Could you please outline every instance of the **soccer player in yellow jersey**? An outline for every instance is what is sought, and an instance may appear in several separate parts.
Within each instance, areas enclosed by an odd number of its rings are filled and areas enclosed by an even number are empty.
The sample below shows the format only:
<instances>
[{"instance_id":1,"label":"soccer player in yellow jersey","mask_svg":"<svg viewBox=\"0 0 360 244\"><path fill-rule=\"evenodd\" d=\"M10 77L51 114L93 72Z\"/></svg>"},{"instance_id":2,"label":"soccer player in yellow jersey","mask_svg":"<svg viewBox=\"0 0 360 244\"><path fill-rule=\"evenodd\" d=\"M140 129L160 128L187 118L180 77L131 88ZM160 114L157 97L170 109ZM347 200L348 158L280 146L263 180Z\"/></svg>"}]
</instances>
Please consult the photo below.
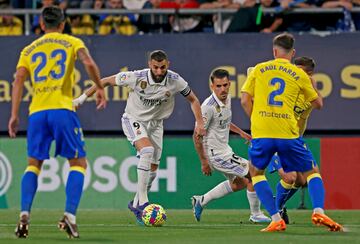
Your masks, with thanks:
<instances>
[{"instance_id":1,"label":"soccer player in yellow jersey","mask_svg":"<svg viewBox=\"0 0 360 244\"><path fill-rule=\"evenodd\" d=\"M309 192L314 209L312 220L314 224L327 226L332 231L341 231L343 227L324 214L324 188L322 180L311 153L299 134L299 130L293 110L299 95L303 94L305 100L310 102L314 108L323 108L322 99L315 90L308 75L301 69L290 63L295 53L293 36L286 33L275 37L273 41L273 52L275 59L258 64L250 74L242 88L241 103L251 122L252 141L249 150L249 155L252 163L250 171L254 187L259 198L271 216L272 220L268 227L261 230L264 232L283 231L287 228L284 221L280 216L279 211L276 206L272 191L264 174L272 156L277 152L283 162L282 166L285 172L297 171L302 173L307 180Z\"/></svg>"},{"instance_id":2,"label":"soccer player in yellow jersey","mask_svg":"<svg viewBox=\"0 0 360 244\"><path fill-rule=\"evenodd\" d=\"M74 72L75 59L78 57L84 65L89 76L98 86L97 99L98 109L106 105L104 90L100 82L100 75L97 65L93 60L83 42L79 39L62 33L64 26L64 14L60 8L52 6L43 9L41 19L41 27L46 33L22 50L18 64L12 94L12 104L11 117L8 124L8 128L10 137L15 137L18 129L19 121L18 113L25 81L29 76L32 82L33 94L32 101L29 108L29 114L27 135L28 159L28 165L23 176L21 186L21 207L20 220L15 230L16 237L26 238L28 234L31 207L37 188L37 181L44 160L49 158L49 151L52 141L56 140L56 147L55 156L60 155L68 159L70 166L66 187L66 198L65 213L59 224L59 228L66 231L69 237L78 239L79 235L77 228L75 215L80 201L84 180L84 176L87 166L82 129L77 116L73 109L72 102L73 98Z\"/></svg>"},{"instance_id":3,"label":"soccer player in yellow jersey","mask_svg":"<svg viewBox=\"0 0 360 244\"><path fill-rule=\"evenodd\" d=\"M276 153L272 158L270 163L267 168L270 173L277 171L281 179L276 188L276 205L280 212L281 217L283 218L286 224L288 224L289 220L286 209L284 206L286 202L296 193L299 187L306 185L306 179L304 179L300 173L298 174L295 172L284 172L281 163L279 156ZM303 94L299 94L299 96L296 102L294 109L294 113L295 117L298 122L299 130L299 135L303 137L306 127L307 121L309 117L312 110L312 107L310 102L304 100ZM316 84L312 76L314 72L315 66L315 62L312 58L306 57L298 57L294 59L294 64L298 67L304 70L309 76L312 82L315 89L316 89Z\"/></svg>"}]
</instances>

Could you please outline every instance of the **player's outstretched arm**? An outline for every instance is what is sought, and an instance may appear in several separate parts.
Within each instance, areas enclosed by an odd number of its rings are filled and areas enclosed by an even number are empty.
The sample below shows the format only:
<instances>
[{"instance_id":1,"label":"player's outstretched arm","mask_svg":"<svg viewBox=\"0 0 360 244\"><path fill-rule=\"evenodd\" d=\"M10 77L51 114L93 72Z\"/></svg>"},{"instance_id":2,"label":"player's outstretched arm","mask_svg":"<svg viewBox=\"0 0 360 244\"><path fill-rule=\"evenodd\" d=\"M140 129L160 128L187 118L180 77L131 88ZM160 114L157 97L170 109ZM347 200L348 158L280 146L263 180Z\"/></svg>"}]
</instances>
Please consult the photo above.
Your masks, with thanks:
<instances>
[{"instance_id":1,"label":"player's outstretched arm","mask_svg":"<svg viewBox=\"0 0 360 244\"><path fill-rule=\"evenodd\" d=\"M238 134L248 142L252 139L251 135L250 135L238 127L233 123L231 123L230 126L230 131L231 131Z\"/></svg>"},{"instance_id":2,"label":"player's outstretched arm","mask_svg":"<svg viewBox=\"0 0 360 244\"><path fill-rule=\"evenodd\" d=\"M201 164L201 169L203 174L209 176L211 175L211 169L209 165L208 159L205 152L203 144L203 137L201 136L196 135L196 133L193 134L193 139L195 148L200 160Z\"/></svg>"},{"instance_id":3,"label":"player's outstretched arm","mask_svg":"<svg viewBox=\"0 0 360 244\"><path fill-rule=\"evenodd\" d=\"M87 98L93 95L97 91L97 87L98 86L94 85L87 90L81 95L77 98L73 100L73 104L76 108L77 107L83 104ZM115 86L116 84L115 79L116 75L114 75L112 76L106 77L102 79L101 78L101 83L104 88L108 86Z\"/></svg>"},{"instance_id":4,"label":"player's outstretched arm","mask_svg":"<svg viewBox=\"0 0 360 244\"><path fill-rule=\"evenodd\" d=\"M80 60L83 64L91 80L93 80L96 85L96 101L97 109L101 109L106 107L106 100L104 88L101 82L100 77L100 73L99 69L97 65L89 53L85 48L80 48L82 49L79 49L77 54Z\"/></svg>"},{"instance_id":5,"label":"player's outstretched arm","mask_svg":"<svg viewBox=\"0 0 360 244\"><path fill-rule=\"evenodd\" d=\"M206 130L204 128L204 123L202 117L200 102L192 90L188 96L186 96L186 97L189 102L190 102L193 113L196 121L195 130L195 134L198 136L203 136L206 134Z\"/></svg>"},{"instance_id":6,"label":"player's outstretched arm","mask_svg":"<svg viewBox=\"0 0 360 244\"><path fill-rule=\"evenodd\" d=\"M16 72L15 79L13 83L12 97L12 101L11 116L8 125L8 131L9 135L11 138L15 138L18 130L19 122L19 118L18 116L20 104L23 92L24 83L27 78L29 74L28 70L24 67L19 67Z\"/></svg>"}]
</instances>

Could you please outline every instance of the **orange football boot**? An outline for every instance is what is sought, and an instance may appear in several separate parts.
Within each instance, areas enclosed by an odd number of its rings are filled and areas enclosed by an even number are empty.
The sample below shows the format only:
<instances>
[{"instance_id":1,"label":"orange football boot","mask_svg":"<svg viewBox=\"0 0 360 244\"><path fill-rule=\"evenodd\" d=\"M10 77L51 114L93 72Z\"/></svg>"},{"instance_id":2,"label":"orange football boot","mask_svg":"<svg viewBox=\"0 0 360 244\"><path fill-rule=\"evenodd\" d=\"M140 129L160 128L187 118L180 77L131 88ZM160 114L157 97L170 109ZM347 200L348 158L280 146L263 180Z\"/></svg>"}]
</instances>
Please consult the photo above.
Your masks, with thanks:
<instances>
[{"instance_id":1,"label":"orange football boot","mask_svg":"<svg viewBox=\"0 0 360 244\"><path fill-rule=\"evenodd\" d=\"M329 231L343 231L343 226L334 221L330 218L324 214L317 213L313 213L312 216L312 220L313 224L320 226L321 225L325 226L329 228Z\"/></svg>"},{"instance_id":2,"label":"orange football boot","mask_svg":"<svg viewBox=\"0 0 360 244\"><path fill-rule=\"evenodd\" d=\"M285 231L286 229L286 225L284 220L282 218L281 220L276 222L272 221L267 227L261 230L261 232L270 232Z\"/></svg>"}]
</instances>

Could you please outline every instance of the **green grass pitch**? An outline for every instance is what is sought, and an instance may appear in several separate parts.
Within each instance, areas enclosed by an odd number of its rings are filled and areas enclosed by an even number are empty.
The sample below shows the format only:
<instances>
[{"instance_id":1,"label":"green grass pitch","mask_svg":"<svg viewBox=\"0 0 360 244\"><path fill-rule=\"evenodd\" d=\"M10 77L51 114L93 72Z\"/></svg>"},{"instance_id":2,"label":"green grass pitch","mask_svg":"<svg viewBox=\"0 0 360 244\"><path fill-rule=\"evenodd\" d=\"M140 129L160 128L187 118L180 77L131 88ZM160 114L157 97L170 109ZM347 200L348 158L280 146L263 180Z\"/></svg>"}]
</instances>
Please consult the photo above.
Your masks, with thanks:
<instances>
[{"instance_id":1,"label":"green grass pitch","mask_svg":"<svg viewBox=\"0 0 360 244\"><path fill-rule=\"evenodd\" d=\"M267 243L338 243L347 244L360 243L360 211L327 211L328 215L345 226L346 231L342 233L333 233L326 230L326 228L312 225L310 219L311 211L305 210L289 210L290 224L285 232L279 233L262 233L258 231L266 225L257 225L248 223L248 210L211 210L205 209L200 223L195 222L191 210L167 210L168 219L164 227L139 227L135 222L134 216L128 211L122 210L79 210L77 220L79 224L80 239L74 240L67 239L65 233L58 230L56 224L62 213L60 210L33 210L29 234L29 238L25 240L15 239L14 230L18 215L18 210L0 210L0 243L32 243L36 244L49 243L122 243L163 243L178 244L198 243L235 244L246 243L250 244Z\"/></svg>"}]
</instances>

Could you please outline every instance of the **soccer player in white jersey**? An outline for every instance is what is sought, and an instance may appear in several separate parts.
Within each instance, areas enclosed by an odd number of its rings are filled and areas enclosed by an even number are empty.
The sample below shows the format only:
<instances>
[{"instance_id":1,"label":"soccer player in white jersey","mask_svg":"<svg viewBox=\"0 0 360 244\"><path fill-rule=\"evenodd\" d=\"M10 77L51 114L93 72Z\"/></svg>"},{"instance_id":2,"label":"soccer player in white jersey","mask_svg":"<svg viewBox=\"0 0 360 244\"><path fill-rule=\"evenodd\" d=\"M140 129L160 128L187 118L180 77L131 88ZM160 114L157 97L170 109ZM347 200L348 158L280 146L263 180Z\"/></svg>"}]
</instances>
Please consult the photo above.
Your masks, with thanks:
<instances>
[{"instance_id":1,"label":"soccer player in white jersey","mask_svg":"<svg viewBox=\"0 0 360 244\"><path fill-rule=\"evenodd\" d=\"M212 95L207 98L203 103L201 107L203 120L206 131L206 136L202 138L198 136L194 135L194 143L201 162L202 170L203 174L210 177L212 170L216 170L224 174L227 179L216 186L205 194L200 196L192 196L192 202L195 219L199 222L204 207L211 201L222 197L236 191L247 188L247 195L249 202L251 213L249 221L256 223L267 222L272 221L260 211L260 202L256 195L250 179L249 170L249 161L236 155L228 144L229 140L229 134L230 130L238 134L245 139L249 141L252 137L231 122L232 117L231 106L231 98L229 94L230 83L229 78L229 74L226 70L220 69L216 69L211 75L211 87L213 91Z\"/></svg>"},{"instance_id":2,"label":"soccer player in white jersey","mask_svg":"<svg viewBox=\"0 0 360 244\"><path fill-rule=\"evenodd\" d=\"M168 57L164 51L160 50L156 50L150 53L148 61L149 68L136 71L121 72L115 75L108 77L102 79L102 86L128 86L131 90L129 94L125 111L122 117L122 127L127 138L137 150L140 159L137 167L138 185L138 189L133 201L129 202L128 207L136 216L138 223L142 224L141 214L143 209L149 204L148 196L148 192L155 177L161 156L163 140L163 120L169 117L173 111L175 100L175 95L180 92L190 103L196 121L195 134L199 136L205 136L204 124L202 119L200 103L198 99L185 80L178 74L168 69L169 65ZM90 96L96 91L96 87L94 86L72 102L75 106L79 106Z\"/></svg>"}]
</instances>

